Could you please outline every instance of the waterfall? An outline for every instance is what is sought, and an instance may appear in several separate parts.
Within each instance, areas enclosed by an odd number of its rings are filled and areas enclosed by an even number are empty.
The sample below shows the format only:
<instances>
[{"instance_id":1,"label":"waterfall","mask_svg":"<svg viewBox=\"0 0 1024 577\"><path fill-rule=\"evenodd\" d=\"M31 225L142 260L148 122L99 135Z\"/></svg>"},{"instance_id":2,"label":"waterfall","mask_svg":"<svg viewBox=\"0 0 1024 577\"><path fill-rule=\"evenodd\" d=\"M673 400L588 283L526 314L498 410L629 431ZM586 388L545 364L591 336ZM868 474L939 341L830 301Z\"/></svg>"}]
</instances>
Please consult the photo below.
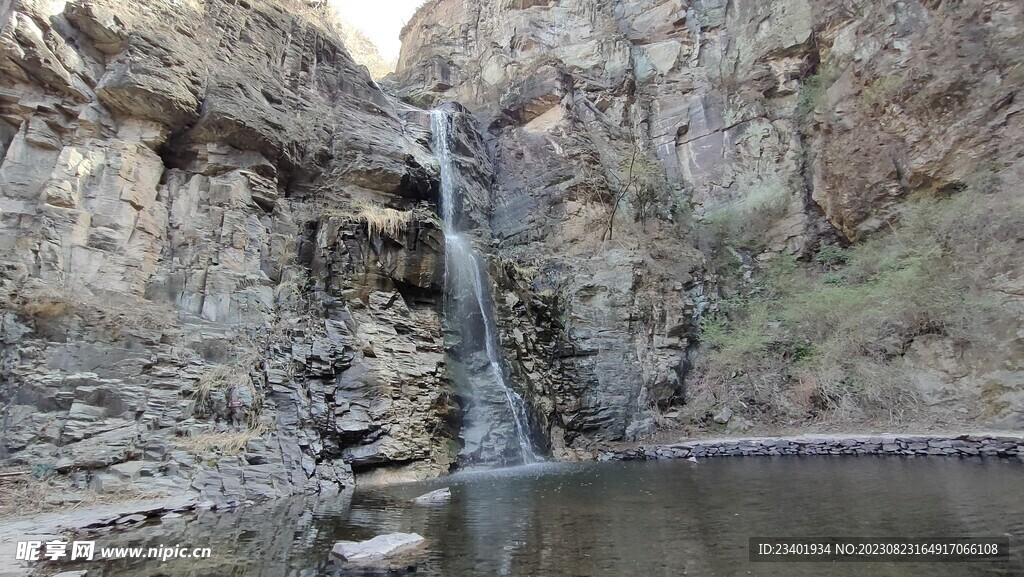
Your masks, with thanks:
<instances>
[{"instance_id":1,"label":"waterfall","mask_svg":"<svg viewBox=\"0 0 1024 577\"><path fill-rule=\"evenodd\" d=\"M525 401L510 385L501 364L493 305L484 282L483 261L468 239L460 234L459 227L455 165L452 158L450 129L451 118L448 112L434 109L431 113L432 145L440 166L441 182L441 211L445 241L445 261L444 280L446 321L459 338L459 347L464 351L476 351L486 354L485 378L472 379L470 386L475 396L481 396L489 385L498 387L506 405L505 409L493 418L498 418L502 412L511 422L518 446L519 457L527 464L537 460L530 440Z\"/></svg>"}]
</instances>

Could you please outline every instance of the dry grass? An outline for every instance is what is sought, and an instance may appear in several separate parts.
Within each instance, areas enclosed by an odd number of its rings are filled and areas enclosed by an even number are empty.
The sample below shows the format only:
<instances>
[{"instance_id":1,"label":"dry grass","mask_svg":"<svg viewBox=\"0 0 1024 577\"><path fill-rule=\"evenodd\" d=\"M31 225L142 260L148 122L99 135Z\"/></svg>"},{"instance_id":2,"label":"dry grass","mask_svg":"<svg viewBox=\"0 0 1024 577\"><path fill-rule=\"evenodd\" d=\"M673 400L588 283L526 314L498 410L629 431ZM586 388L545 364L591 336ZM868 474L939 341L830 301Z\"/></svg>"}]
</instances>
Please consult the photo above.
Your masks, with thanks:
<instances>
[{"instance_id":1,"label":"dry grass","mask_svg":"<svg viewBox=\"0 0 1024 577\"><path fill-rule=\"evenodd\" d=\"M375 203L369 202L355 202L348 208L330 208L322 210L321 217L340 218L350 222L357 222L366 225L368 234L373 237L383 235L398 239L414 222L429 222L439 229L441 225L436 215L424 209L398 210Z\"/></svg>"},{"instance_id":2,"label":"dry grass","mask_svg":"<svg viewBox=\"0 0 1024 577\"><path fill-rule=\"evenodd\" d=\"M244 451L249 442L259 437L270 429L265 425L259 424L246 430L231 432L218 432L204 433L194 436L178 437L174 442L192 454L201 454L211 452L216 452L226 455L237 455Z\"/></svg>"},{"instance_id":3,"label":"dry grass","mask_svg":"<svg viewBox=\"0 0 1024 577\"><path fill-rule=\"evenodd\" d=\"M76 310L76 306L68 295L60 295L55 292L49 292L33 297L28 297L21 302L20 311L29 316L44 319L53 319L63 317L71 314Z\"/></svg>"},{"instance_id":4,"label":"dry grass","mask_svg":"<svg viewBox=\"0 0 1024 577\"><path fill-rule=\"evenodd\" d=\"M0 478L0 518L18 517L55 511L65 512L79 508L144 499L158 498L166 495L161 493L145 492L133 489L129 489L115 493L98 493L91 490L74 488L66 477L56 475L41 479L29 474L18 476ZM47 501L47 498L60 497L73 493L80 495L81 501L74 503L65 503L57 501Z\"/></svg>"},{"instance_id":5,"label":"dry grass","mask_svg":"<svg viewBox=\"0 0 1024 577\"><path fill-rule=\"evenodd\" d=\"M208 405L211 401L211 394L215 391L228 391L240 388L253 388L252 381L247 371L241 372L240 367L220 364L209 367L199 378L196 390L193 396L198 406Z\"/></svg>"},{"instance_id":6,"label":"dry grass","mask_svg":"<svg viewBox=\"0 0 1024 577\"><path fill-rule=\"evenodd\" d=\"M30 279L26 282L14 283L6 287L2 303L5 308L26 316L41 320L52 320L66 317L75 313L83 304L80 298L76 298L70 291L47 285L36 279Z\"/></svg>"},{"instance_id":7,"label":"dry grass","mask_svg":"<svg viewBox=\"0 0 1024 577\"><path fill-rule=\"evenodd\" d=\"M259 422L262 411L264 396L251 375L252 368L257 365L260 359L253 345L248 345L248 351L233 363L210 365L199 378L192 396L194 410L201 415L209 415L217 413L214 401L216 393L222 393L225 401L239 395L247 396L250 401L245 407L247 422L254 426Z\"/></svg>"},{"instance_id":8,"label":"dry grass","mask_svg":"<svg viewBox=\"0 0 1024 577\"><path fill-rule=\"evenodd\" d=\"M375 233L393 237L397 237L405 231L412 219L413 211L401 211L377 205L370 204L362 207L358 214L358 218L367 224L368 232L372 237Z\"/></svg>"},{"instance_id":9,"label":"dry grass","mask_svg":"<svg viewBox=\"0 0 1024 577\"><path fill-rule=\"evenodd\" d=\"M282 313L287 312L294 316L305 318L314 318L319 316L319 307L315 296L304 288L307 281L303 278L291 280L285 280L279 283L274 289L274 297L282 317L289 316ZM261 340L265 349L275 342L281 339L289 340L287 336L288 331L287 324L280 318L272 324Z\"/></svg>"},{"instance_id":10,"label":"dry grass","mask_svg":"<svg viewBox=\"0 0 1024 577\"><path fill-rule=\"evenodd\" d=\"M38 480L30 474L0 479L0 517L10 517L56 509L58 505L52 505L46 502L46 498L54 495L58 495L68 490L66 486L53 480ZM27 512L26 507L32 507Z\"/></svg>"}]
</instances>

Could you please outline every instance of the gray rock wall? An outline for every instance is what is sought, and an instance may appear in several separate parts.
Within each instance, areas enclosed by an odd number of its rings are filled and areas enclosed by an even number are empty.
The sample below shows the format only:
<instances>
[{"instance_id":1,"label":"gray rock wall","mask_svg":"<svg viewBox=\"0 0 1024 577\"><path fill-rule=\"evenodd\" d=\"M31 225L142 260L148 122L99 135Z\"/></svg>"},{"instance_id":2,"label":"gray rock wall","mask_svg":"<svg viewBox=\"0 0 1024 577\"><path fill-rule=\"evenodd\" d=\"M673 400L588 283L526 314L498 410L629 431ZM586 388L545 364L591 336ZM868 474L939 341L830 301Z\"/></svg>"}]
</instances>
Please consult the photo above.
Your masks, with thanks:
<instances>
[{"instance_id":1,"label":"gray rock wall","mask_svg":"<svg viewBox=\"0 0 1024 577\"><path fill-rule=\"evenodd\" d=\"M189 489L221 502L351 486L355 472L385 471L391 477L430 477L446 472L454 456L459 415L445 375L440 305L442 236L429 215L435 186L426 119L392 103L351 59L334 33L295 13L302 3L75 1L57 4L20 0L0 2L0 219L1 457L8 466L66 473L76 482L108 493L132 487L176 493ZM407 220L397 235L367 227L366 211L380 215L387 206Z\"/></svg>"},{"instance_id":2,"label":"gray rock wall","mask_svg":"<svg viewBox=\"0 0 1024 577\"><path fill-rule=\"evenodd\" d=\"M494 276L501 290L496 299L503 318L503 340L517 384L531 400L537 440L549 440L556 455L566 454L568 444L632 437L653 429L652 410L682 393L685 356L696 312L706 306L700 254L683 237L675 208L665 209L666 221L650 219L638 226L631 207L624 205L616 225L627 231L602 241L608 219L609 181L628 178L620 169L636 156L654 156L648 141L636 138L644 119L631 62L631 44L619 29L617 19L600 3L578 2L514 4L452 1L431 2L404 29L403 52L393 82L401 96L417 104L456 100L474 112L489 144L489 156L478 161L494 165L494 180L489 227L494 239Z\"/></svg>"},{"instance_id":3,"label":"gray rock wall","mask_svg":"<svg viewBox=\"0 0 1024 577\"><path fill-rule=\"evenodd\" d=\"M948 194L975 186L987 174L1010 196L1022 180L1019 97L1022 20L1021 4L1005 0L870 2L679 0L504 2L432 0L413 17L403 32L403 48L392 86L406 101L424 103L456 100L472 110L486 134L495 178L490 225L505 299L503 336L522 388L530 394L538 426L548 432L557 450L587 447L591 441L636 437L656 428L663 408L686 396L701 314L716 307L718 273L699 251L688 225L729 209L762 211L767 226L760 258L789 254L807 259L822 240L844 243L864 239L894 222L905 199ZM1000 344L977 353L984 362L938 354L921 339L922 356L907 355L930 388L922 393L934 403L990 406L984 422L1020 426L1020 336L993 326ZM1022 318L1016 270L1005 277L1002 270L984 288L1007 318ZM639 158L641 176L664 182L667 193L644 205L629 167ZM935 367L952 363L966 379L936 373ZM940 336L934 346L952 351L959 345ZM612 213L617 234L607 234Z\"/></svg>"}]
</instances>

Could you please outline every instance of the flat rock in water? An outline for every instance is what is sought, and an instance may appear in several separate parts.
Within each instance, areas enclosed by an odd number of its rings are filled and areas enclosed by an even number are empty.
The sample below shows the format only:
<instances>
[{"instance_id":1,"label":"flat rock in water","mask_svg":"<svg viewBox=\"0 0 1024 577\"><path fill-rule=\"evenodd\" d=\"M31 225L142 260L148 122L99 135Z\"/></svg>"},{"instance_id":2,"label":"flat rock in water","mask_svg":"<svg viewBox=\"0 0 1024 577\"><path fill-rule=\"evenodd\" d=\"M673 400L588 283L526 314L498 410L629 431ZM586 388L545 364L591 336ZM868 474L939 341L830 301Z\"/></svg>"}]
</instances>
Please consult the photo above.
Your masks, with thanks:
<instances>
[{"instance_id":1,"label":"flat rock in water","mask_svg":"<svg viewBox=\"0 0 1024 577\"><path fill-rule=\"evenodd\" d=\"M425 539L420 535L413 533L393 533L378 536L368 540L359 542L349 541L338 541L332 549L331 555L354 565L391 568L401 564L412 565L415 557L425 552Z\"/></svg>"},{"instance_id":2,"label":"flat rock in water","mask_svg":"<svg viewBox=\"0 0 1024 577\"><path fill-rule=\"evenodd\" d=\"M427 505L432 504L445 503L449 501L451 497L451 492L449 488L444 488L429 492L413 499L412 502L418 505Z\"/></svg>"}]
</instances>

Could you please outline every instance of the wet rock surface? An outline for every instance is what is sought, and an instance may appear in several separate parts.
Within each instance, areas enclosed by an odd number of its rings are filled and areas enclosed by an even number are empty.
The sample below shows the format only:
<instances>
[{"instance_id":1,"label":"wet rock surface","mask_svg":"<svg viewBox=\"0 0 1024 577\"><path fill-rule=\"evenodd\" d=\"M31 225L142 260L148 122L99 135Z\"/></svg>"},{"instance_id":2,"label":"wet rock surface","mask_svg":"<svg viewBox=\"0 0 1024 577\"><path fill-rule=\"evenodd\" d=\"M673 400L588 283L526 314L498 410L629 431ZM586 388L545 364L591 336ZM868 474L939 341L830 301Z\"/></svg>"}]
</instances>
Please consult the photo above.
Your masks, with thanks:
<instances>
[{"instance_id":1,"label":"wet rock surface","mask_svg":"<svg viewBox=\"0 0 1024 577\"><path fill-rule=\"evenodd\" d=\"M413 566L416 557L425 553L426 540L421 536L414 533L391 533L360 542L342 541L335 544L331 551L331 556L347 563L362 567L394 568Z\"/></svg>"},{"instance_id":2,"label":"wet rock surface","mask_svg":"<svg viewBox=\"0 0 1024 577\"><path fill-rule=\"evenodd\" d=\"M451 489L447 488L438 489L419 496L412 500L413 503L419 505L427 505L445 503L451 500Z\"/></svg>"}]
</instances>

